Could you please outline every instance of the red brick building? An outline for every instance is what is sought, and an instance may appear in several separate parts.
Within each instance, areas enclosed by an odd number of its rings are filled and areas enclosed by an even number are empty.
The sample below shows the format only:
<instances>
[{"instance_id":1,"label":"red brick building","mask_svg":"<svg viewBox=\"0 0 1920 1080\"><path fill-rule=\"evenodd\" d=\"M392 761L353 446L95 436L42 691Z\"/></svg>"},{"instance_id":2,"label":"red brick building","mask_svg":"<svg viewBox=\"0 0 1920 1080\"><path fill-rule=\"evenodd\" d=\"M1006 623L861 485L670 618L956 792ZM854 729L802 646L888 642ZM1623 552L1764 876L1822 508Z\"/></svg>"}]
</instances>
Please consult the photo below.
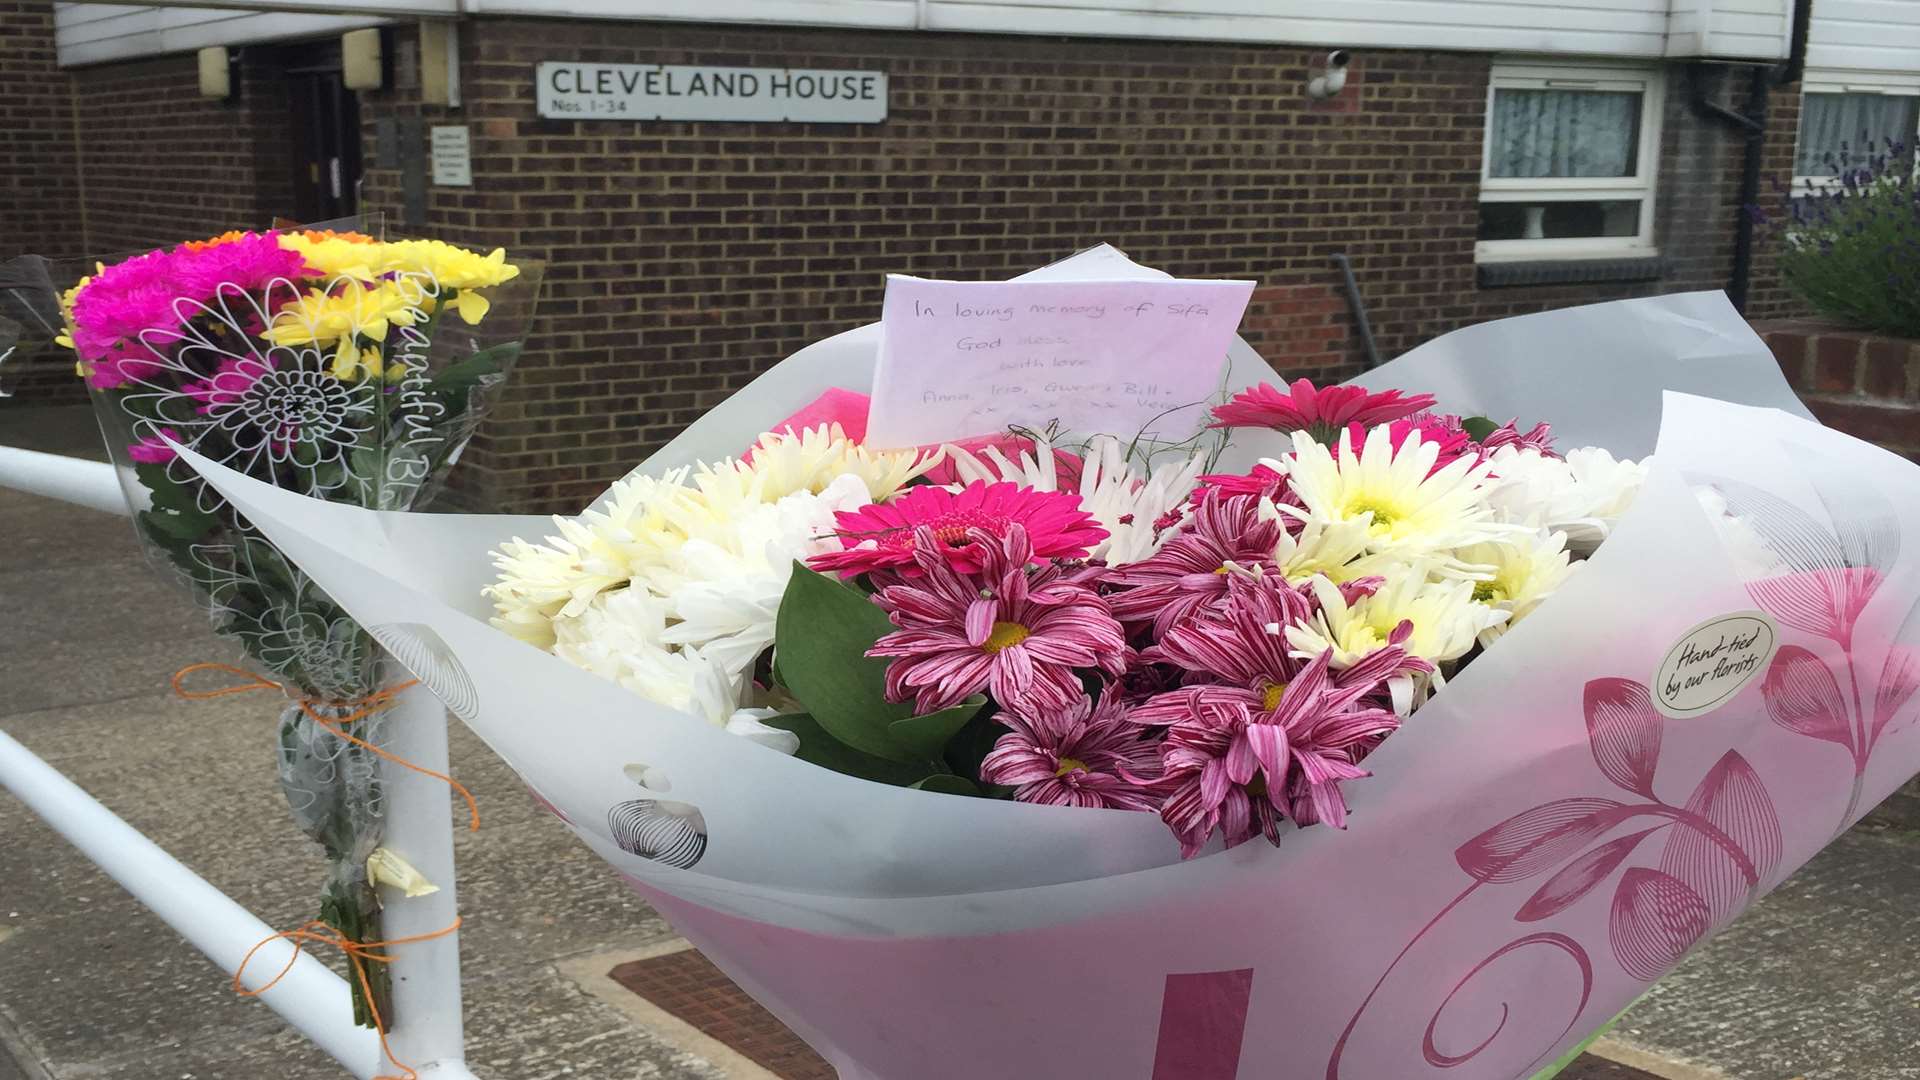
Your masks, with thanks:
<instances>
[{"instance_id":1,"label":"red brick building","mask_svg":"<svg viewBox=\"0 0 1920 1080\"><path fill-rule=\"evenodd\" d=\"M436 68L446 25L394 20L394 4L279 5L262 14L0 1L0 254L101 255L272 220L382 210L390 226L547 260L547 283L530 352L459 472L461 502L514 510L570 510L729 391L808 342L877 317L883 274L1007 277L1102 239L1173 273L1260 281L1242 333L1282 372L1345 378L1367 362L1336 255L1349 261L1383 359L1460 325L1573 303L1728 285L1734 275L1745 140L1713 107L1744 107L1754 66L1785 61L1792 41L1791 3L1690 0L1496 5L1414 0L1380 23L1326 15L1211 15L1165 16L1170 5L1117 0L1077 8L876 0L871 4L603 4L489 0L455 26L452 77ZM885 74L884 119L877 123L628 119L541 115L541 63L819 70ZM1920 37L1920 9L1856 46L1815 8L1806 88L1823 118L1871 89L1870 120L1916 128L1920 65L1884 43ZM1803 86L1774 91L1761 144L1761 193L1775 202L1795 179ZM386 71L380 89L344 90L340 32L380 24ZM469 132L471 185L436 184L423 172L428 131L456 125ZM1761 242L1749 274L1751 317L1797 315ZM226 47L236 90L224 100L200 96L198 47ZM1306 91L1328 69L1331 44L1351 51L1344 87L1322 99ZM38 401L74 388L51 373L21 393Z\"/></svg>"}]
</instances>

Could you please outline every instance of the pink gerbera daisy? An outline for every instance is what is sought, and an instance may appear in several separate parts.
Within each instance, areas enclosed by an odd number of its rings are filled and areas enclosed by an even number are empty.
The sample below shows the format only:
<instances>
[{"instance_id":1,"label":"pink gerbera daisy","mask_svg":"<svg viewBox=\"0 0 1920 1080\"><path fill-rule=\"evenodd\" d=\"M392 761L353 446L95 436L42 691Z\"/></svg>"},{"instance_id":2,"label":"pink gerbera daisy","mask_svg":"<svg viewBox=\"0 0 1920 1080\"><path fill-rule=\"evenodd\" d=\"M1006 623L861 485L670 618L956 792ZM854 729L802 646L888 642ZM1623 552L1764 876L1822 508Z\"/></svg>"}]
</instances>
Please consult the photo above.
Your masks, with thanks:
<instances>
[{"instance_id":1,"label":"pink gerbera daisy","mask_svg":"<svg viewBox=\"0 0 1920 1080\"><path fill-rule=\"evenodd\" d=\"M1199 612L1224 600L1229 590L1228 577L1236 573L1259 575L1278 572L1272 557L1283 526L1276 520L1260 520L1257 497L1249 495L1225 497L1210 492L1181 531L1150 558L1115 569L1102 576L1106 583L1117 588L1109 597L1114 615L1127 624L1151 623L1156 637Z\"/></svg>"},{"instance_id":2,"label":"pink gerbera daisy","mask_svg":"<svg viewBox=\"0 0 1920 1080\"><path fill-rule=\"evenodd\" d=\"M1411 435L1417 434L1421 443L1438 446L1438 454L1428 474L1436 473L1459 458L1477 455L1480 449L1460 426L1458 417L1442 418L1430 412L1388 423L1389 443L1396 454ZM1347 426L1348 439L1335 441L1329 444L1330 453L1338 459L1343 443L1350 443L1351 447L1363 447L1366 443L1369 425L1354 423Z\"/></svg>"},{"instance_id":3,"label":"pink gerbera daisy","mask_svg":"<svg viewBox=\"0 0 1920 1080\"><path fill-rule=\"evenodd\" d=\"M1013 797L1019 801L1057 805L1136 810L1155 810L1158 800L1136 781L1157 773L1158 743L1143 739L1140 727L1127 723L1118 692L1109 689L1096 706L1085 694L1068 706L1021 715L1003 713L1000 718L1013 730L1000 737L980 766L980 779L985 783L1019 785Z\"/></svg>"},{"instance_id":4,"label":"pink gerbera daisy","mask_svg":"<svg viewBox=\"0 0 1920 1080\"><path fill-rule=\"evenodd\" d=\"M1067 582L1056 567L1030 570L1034 554L1023 526L1014 522L1002 538L977 528L968 539L982 566L977 574L963 573L952 566L931 527L920 526L912 556L921 575L881 590L876 599L899 629L880 638L866 655L893 659L886 672L886 696L894 702L914 698L917 711L923 714L945 709L985 689L1007 710L1031 715L1064 708L1085 694L1077 669L1096 669L1114 677L1125 669L1129 656L1124 634L1102 598L1087 587Z\"/></svg>"},{"instance_id":5,"label":"pink gerbera daisy","mask_svg":"<svg viewBox=\"0 0 1920 1080\"><path fill-rule=\"evenodd\" d=\"M808 566L849 576L893 568L913 577L921 545L931 543L953 568L963 573L977 572L986 564L986 552L977 537L984 534L994 548L1018 526L1036 559L1081 559L1108 534L1082 509L1078 494L1040 491L1014 483L977 481L956 492L934 485L915 486L890 502L836 513L836 532L845 550L812 556Z\"/></svg>"},{"instance_id":6,"label":"pink gerbera daisy","mask_svg":"<svg viewBox=\"0 0 1920 1080\"><path fill-rule=\"evenodd\" d=\"M1350 423L1373 425L1407 417L1432 405L1438 399L1426 394L1404 396L1397 390L1374 392L1355 386L1316 387L1308 379L1299 379L1284 392L1265 382L1240 394L1213 410L1214 428L1259 427L1285 431L1309 431L1318 441L1331 441L1340 430Z\"/></svg>"},{"instance_id":7,"label":"pink gerbera daisy","mask_svg":"<svg viewBox=\"0 0 1920 1080\"><path fill-rule=\"evenodd\" d=\"M1247 474L1210 474L1199 476L1195 489L1189 499L1189 506L1198 506L1204 501L1208 493L1218 491L1221 496L1252 495L1285 501L1288 486L1286 476L1271 466L1258 462Z\"/></svg>"}]
</instances>

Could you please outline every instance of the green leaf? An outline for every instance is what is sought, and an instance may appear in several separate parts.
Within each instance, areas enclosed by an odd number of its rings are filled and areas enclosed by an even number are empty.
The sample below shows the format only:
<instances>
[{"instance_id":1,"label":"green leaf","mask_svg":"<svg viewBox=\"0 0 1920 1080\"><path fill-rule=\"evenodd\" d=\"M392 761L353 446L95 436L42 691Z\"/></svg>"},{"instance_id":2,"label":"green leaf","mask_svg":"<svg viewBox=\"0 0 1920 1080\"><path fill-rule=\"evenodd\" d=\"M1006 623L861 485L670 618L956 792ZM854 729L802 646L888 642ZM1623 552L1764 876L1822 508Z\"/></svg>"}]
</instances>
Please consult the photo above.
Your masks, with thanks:
<instances>
[{"instance_id":1,"label":"green leaf","mask_svg":"<svg viewBox=\"0 0 1920 1080\"><path fill-rule=\"evenodd\" d=\"M951 774L935 774L909 786L921 790L956 795L977 796L981 794L977 786L963 777Z\"/></svg>"},{"instance_id":2,"label":"green leaf","mask_svg":"<svg viewBox=\"0 0 1920 1080\"><path fill-rule=\"evenodd\" d=\"M779 664L787 686L823 728L837 740L866 754L903 763L921 763L925 759L900 743L890 733L892 723L912 716L911 704L893 704L884 699L886 661L864 656L867 649L894 628L884 612L862 593L846 587L796 562L775 621Z\"/></svg>"},{"instance_id":3,"label":"green leaf","mask_svg":"<svg viewBox=\"0 0 1920 1080\"><path fill-rule=\"evenodd\" d=\"M960 704L938 712L894 721L888 727L888 734L895 743L924 759L939 760L948 744L986 703L985 695L975 695Z\"/></svg>"},{"instance_id":4,"label":"green leaf","mask_svg":"<svg viewBox=\"0 0 1920 1080\"><path fill-rule=\"evenodd\" d=\"M1482 416L1462 418L1462 428L1474 442L1482 442L1500 427L1489 419Z\"/></svg>"},{"instance_id":5,"label":"green leaf","mask_svg":"<svg viewBox=\"0 0 1920 1080\"><path fill-rule=\"evenodd\" d=\"M480 350L460 361L448 366L430 379L427 388L429 392L442 393L470 390L480 385L484 378L497 373L516 359L523 345L520 341L511 341Z\"/></svg>"},{"instance_id":6,"label":"green leaf","mask_svg":"<svg viewBox=\"0 0 1920 1080\"><path fill-rule=\"evenodd\" d=\"M149 510L141 512L140 521L151 533L163 535L181 541L192 541L203 537L218 524L217 519L203 514L189 515Z\"/></svg>"},{"instance_id":7,"label":"green leaf","mask_svg":"<svg viewBox=\"0 0 1920 1080\"><path fill-rule=\"evenodd\" d=\"M910 766L859 752L847 746L827 733L812 716L804 713L780 715L763 721L767 725L799 735L800 745L795 756L812 764L846 775L894 786L909 786L924 773L924 767Z\"/></svg>"}]
</instances>

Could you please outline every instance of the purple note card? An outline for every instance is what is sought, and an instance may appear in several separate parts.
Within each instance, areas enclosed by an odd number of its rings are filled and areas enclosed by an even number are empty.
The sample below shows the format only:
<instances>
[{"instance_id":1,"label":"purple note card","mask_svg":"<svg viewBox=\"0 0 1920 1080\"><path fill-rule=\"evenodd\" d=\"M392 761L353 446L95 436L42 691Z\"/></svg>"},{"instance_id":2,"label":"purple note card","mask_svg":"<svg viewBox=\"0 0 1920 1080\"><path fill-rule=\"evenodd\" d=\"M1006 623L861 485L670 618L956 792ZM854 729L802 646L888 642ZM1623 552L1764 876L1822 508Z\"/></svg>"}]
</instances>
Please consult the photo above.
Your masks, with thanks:
<instances>
[{"instance_id":1,"label":"purple note card","mask_svg":"<svg viewBox=\"0 0 1920 1080\"><path fill-rule=\"evenodd\" d=\"M883 309L883 330L866 442L875 448L901 448L1000 433L1011 426L1040 428L1054 422L1076 437L1105 433L1128 438L1144 433L1168 442L1189 438L1203 426L1221 386L1228 351L1255 284L1248 281L1179 280L948 282L889 275Z\"/></svg>"}]
</instances>

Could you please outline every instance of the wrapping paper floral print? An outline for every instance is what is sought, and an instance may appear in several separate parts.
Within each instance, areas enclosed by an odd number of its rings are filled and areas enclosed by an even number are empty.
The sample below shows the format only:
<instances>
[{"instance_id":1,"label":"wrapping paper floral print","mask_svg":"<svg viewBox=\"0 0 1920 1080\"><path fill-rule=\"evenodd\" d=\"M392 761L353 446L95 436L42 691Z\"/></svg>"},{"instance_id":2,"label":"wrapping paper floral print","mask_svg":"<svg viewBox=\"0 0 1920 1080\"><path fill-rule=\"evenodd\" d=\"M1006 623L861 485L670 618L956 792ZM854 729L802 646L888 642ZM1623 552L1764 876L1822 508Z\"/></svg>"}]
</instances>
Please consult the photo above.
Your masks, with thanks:
<instances>
[{"instance_id":1,"label":"wrapping paper floral print","mask_svg":"<svg viewBox=\"0 0 1920 1080\"><path fill-rule=\"evenodd\" d=\"M379 756L386 690L398 675L375 639L180 458L179 446L279 488L337 504L405 511L430 495L471 434L520 351L538 270L434 240L383 241L352 231L297 230L285 232L233 232L100 265L58 297L66 332L151 558L190 587L221 633L238 641L249 661L290 699L279 714L277 754L279 780L297 822L325 851L330 865L319 916L354 942L381 940L373 866L393 865L381 851L383 803ZM393 1020L385 999L383 965L373 964L371 1009L355 985L357 1018Z\"/></svg>"},{"instance_id":2,"label":"wrapping paper floral print","mask_svg":"<svg viewBox=\"0 0 1920 1080\"><path fill-rule=\"evenodd\" d=\"M1898 554L1920 542L1920 476L1910 464L1802 419L1772 360L1721 297L1698 295L1602 305L1482 326L1409 355L1370 382L1414 391L1449 384L1462 411L1547 416L1623 456L1658 451L1643 493L1581 574L1438 694L1367 764L1375 771L1344 832L1322 827L1185 860L1152 815L957 798L869 784L815 768L634 696L486 626L487 551L540 525L527 519L399 517L320 505L204 465L212 480L382 637L408 638L411 667L518 770L545 803L732 976L851 1077L1152 1076L1156 1079L1530 1077L1618 1012L1679 957L1816 852L1842 824L1920 769L1908 681L1920 574ZM871 330L805 349L699 422L647 467L666 469L745 445L762 427L871 369ZM1731 616L1766 621L1781 637L1774 658L1718 707L1675 718L1654 704L1672 647L1706 622ZM1526 386L1480 384L1474 370L1506 363L1517 348L1532 356ZM1235 388L1264 379L1266 366L1242 346L1232 356ZM1823 733L1833 753L1808 754L1809 730ZM1706 514L1700 492L1718 493L1726 512ZM1721 401L1663 390L1714 390Z\"/></svg>"}]
</instances>

